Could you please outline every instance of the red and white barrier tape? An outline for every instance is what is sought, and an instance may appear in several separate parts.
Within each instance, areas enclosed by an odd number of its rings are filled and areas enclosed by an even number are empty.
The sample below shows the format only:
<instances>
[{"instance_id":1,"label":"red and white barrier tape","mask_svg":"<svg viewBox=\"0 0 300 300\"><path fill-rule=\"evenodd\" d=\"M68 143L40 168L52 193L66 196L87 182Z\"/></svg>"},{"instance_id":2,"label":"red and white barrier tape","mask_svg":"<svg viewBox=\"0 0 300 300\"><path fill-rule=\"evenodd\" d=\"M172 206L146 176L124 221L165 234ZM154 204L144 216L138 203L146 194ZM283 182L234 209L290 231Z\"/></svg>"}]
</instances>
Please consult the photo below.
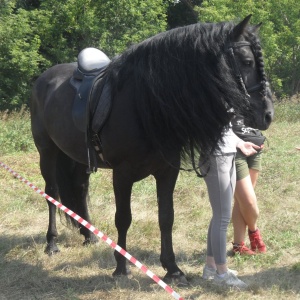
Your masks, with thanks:
<instances>
[{"instance_id":1,"label":"red and white barrier tape","mask_svg":"<svg viewBox=\"0 0 300 300\"><path fill-rule=\"evenodd\" d=\"M52 203L60 209L76 220L104 241L115 250L122 254L126 258L138 268L153 280L176 299L179 300L185 300L169 286L140 262L108 237L88 222L72 211L36 187L34 185L14 171L6 165L0 161L0 165L9 172L15 177L19 179L39 194L43 196L47 200Z\"/></svg>"}]
</instances>

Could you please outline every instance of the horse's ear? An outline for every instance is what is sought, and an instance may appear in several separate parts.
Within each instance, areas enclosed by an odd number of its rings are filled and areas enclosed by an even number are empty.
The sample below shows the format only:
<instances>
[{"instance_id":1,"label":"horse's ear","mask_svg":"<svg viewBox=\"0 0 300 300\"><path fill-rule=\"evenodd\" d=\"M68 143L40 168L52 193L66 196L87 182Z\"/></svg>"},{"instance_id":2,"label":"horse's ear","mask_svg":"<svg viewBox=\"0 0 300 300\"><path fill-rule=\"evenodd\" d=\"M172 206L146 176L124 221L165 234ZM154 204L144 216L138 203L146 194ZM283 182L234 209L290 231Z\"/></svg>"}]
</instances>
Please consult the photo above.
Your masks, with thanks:
<instances>
[{"instance_id":1,"label":"horse's ear","mask_svg":"<svg viewBox=\"0 0 300 300\"><path fill-rule=\"evenodd\" d=\"M253 14L249 14L245 19L235 26L232 32L232 33L231 37L232 41L236 41L244 32L244 31L247 26L252 15Z\"/></svg>"},{"instance_id":2,"label":"horse's ear","mask_svg":"<svg viewBox=\"0 0 300 300\"><path fill-rule=\"evenodd\" d=\"M257 33L259 30L262 24L262 22L260 22L260 23L253 27L252 31L253 33Z\"/></svg>"}]
</instances>

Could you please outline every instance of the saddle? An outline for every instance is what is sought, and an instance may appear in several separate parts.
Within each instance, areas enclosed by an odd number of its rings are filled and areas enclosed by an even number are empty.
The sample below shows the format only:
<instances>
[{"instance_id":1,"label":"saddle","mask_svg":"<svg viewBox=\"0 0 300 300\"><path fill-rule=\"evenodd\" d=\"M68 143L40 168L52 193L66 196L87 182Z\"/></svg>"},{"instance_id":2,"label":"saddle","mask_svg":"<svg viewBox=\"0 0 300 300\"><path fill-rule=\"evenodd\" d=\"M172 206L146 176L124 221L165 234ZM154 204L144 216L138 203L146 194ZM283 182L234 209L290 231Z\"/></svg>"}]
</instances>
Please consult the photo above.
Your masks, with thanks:
<instances>
[{"instance_id":1,"label":"saddle","mask_svg":"<svg viewBox=\"0 0 300 300\"><path fill-rule=\"evenodd\" d=\"M103 162L101 142L98 135L109 115L111 106L111 91L109 82L107 82L104 76L107 65L110 63L110 59L100 50L95 48L85 48L78 54L77 66L70 80L70 84L76 92L72 109L72 116L75 127L82 132L85 133L85 138L88 154L89 172L97 170L97 158L93 157L93 167L90 166L90 150L94 150L92 153L96 152Z\"/></svg>"},{"instance_id":2,"label":"saddle","mask_svg":"<svg viewBox=\"0 0 300 300\"><path fill-rule=\"evenodd\" d=\"M71 86L75 89L76 95L73 103L72 114L73 120L76 127L78 129L82 132L86 132L90 119L90 103L91 105L93 91L95 84L105 87L106 85L100 83L103 81L103 74L107 66L110 62L110 60L101 50L94 48L86 48L80 52L78 56L77 67L74 72L72 77L70 78L70 82ZM106 93L105 97L101 95L98 104L102 101L110 102L107 91L109 87L106 87ZM97 93L98 97L100 95ZM96 105L97 107L100 105Z\"/></svg>"}]
</instances>

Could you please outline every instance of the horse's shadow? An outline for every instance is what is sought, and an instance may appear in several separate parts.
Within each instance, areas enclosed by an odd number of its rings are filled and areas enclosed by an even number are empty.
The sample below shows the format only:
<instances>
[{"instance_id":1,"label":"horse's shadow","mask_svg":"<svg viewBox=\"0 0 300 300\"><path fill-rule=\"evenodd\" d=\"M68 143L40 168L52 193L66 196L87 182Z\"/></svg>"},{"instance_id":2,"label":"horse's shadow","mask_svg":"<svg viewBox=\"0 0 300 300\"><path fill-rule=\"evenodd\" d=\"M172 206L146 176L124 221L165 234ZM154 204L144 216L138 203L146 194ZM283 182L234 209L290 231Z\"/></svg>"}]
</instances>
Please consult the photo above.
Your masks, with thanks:
<instances>
[{"instance_id":1,"label":"horse's shadow","mask_svg":"<svg viewBox=\"0 0 300 300\"><path fill-rule=\"evenodd\" d=\"M58 264L50 271L43 268L42 264L37 261L34 265L26 262L25 258L9 254L17 247L28 248L28 252L33 251L35 246L42 247L45 243L44 236L40 234L34 236L16 237L5 235L0 237L0 266L1 270L0 275L0 300L31 299L35 297L40 298L61 298L70 296L70 291L75 295L91 294L96 292L101 294L101 297L109 297L109 292L118 288L128 289L132 291L153 292L153 286L155 283L150 278L143 274L132 264L131 269L133 274L132 278L113 278L111 275L115 265L113 254L113 250L109 248L103 249L94 248L88 257L75 262L65 262ZM300 274L299 270L294 270L289 267L273 267L266 270L262 271L250 276L240 276L240 278L250 285L248 293L254 294L260 294L261 290L270 290L276 288L278 291L289 292L300 295ZM196 299L205 293L227 295L228 290L220 289L205 281L201 277L202 267L205 257L205 250L196 254L188 255L184 252L177 253L178 261L179 265L187 261L196 270L191 272L187 272L187 278L193 291L192 295L188 290L177 287L171 284L172 287L183 296L187 293L189 299ZM152 251L143 250L136 246L130 250L133 253L139 253L138 258L142 263L160 266L159 254ZM97 260L99 268L99 274L89 276L62 276L54 275L60 272L67 272L71 269L76 269L79 273L81 268L84 268L95 263ZM156 275L160 276L165 272L163 270ZM67 250L63 246L62 251Z\"/></svg>"},{"instance_id":2,"label":"horse's shadow","mask_svg":"<svg viewBox=\"0 0 300 300\"><path fill-rule=\"evenodd\" d=\"M0 280L0 300L29 299L50 299L70 298L70 293L77 296L96 292L104 295L100 296L109 299L109 291L119 288L147 292L153 292L154 281L137 269L133 264L129 263L132 274L131 278L121 277L113 278L112 273L116 266L116 264L113 253L113 249L107 247L103 249L94 245L86 246L91 248L87 257L76 261L68 261L64 258L62 263L58 263L50 270L45 270L38 256L42 255L40 249L45 246L45 238L43 234L36 235L27 235L22 237L7 235L0 236L0 279L6 276L5 280ZM141 254L139 260L157 261L157 266L160 266L159 255L150 251L141 250L138 246L131 250ZM97 263L99 270L98 275L86 276L82 276L79 271L90 266ZM62 253L67 252L70 246L63 232L60 236L60 245ZM29 255L37 256L36 262L28 263L22 254L20 256L16 255L20 248ZM62 273L75 273L75 269L79 275L61 276L55 274ZM55 255L48 259L55 259ZM163 268L161 273L164 273Z\"/></svg>"}]
</instances>

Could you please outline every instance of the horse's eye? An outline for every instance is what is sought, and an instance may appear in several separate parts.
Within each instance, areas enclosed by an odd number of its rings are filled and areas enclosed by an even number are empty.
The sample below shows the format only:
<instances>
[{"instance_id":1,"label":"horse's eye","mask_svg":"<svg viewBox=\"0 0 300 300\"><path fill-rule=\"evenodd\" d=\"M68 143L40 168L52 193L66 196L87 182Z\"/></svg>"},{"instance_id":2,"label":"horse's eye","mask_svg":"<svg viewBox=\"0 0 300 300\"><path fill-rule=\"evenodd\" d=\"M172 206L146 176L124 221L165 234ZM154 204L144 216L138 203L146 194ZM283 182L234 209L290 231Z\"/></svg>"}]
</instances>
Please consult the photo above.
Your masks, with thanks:
<instances>
[{"instance_id":1,"label":"horse's eye","mask_svg":"<svg viewBox=\"0 0 300 300\"><path fill-rule=\"evenodd\" d=\"M243 63L245 66L251 67L253 64L252 60L244 60Z\"/></svg>"}]
</instances>

